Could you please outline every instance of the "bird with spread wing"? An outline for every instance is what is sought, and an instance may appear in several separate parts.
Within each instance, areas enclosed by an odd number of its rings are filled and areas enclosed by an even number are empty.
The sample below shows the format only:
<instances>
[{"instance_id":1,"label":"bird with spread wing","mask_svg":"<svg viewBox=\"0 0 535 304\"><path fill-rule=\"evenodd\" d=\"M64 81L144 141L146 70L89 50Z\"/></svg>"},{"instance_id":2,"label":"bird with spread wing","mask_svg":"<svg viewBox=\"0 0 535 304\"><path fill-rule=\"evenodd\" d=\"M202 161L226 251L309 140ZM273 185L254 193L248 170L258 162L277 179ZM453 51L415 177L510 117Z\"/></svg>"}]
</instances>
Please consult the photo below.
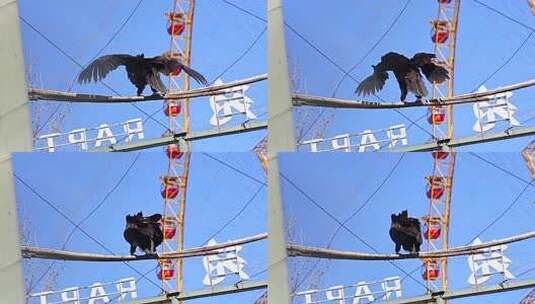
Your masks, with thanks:
<instances>
[{"instance_id":1,"label":"bird with spread wing","mask_svg":"<svg viewBox=\"0 0 535 304\"><path fill-rule=\"evenodd\" d=\"M141 96L146 86L149 85L154 93L165 94L167 90L160 77L160 73L168 75L178 70L182 70L202 85L207 86L208 82L203 75L191 68L183 64L178 54L167 52L159 56L149 58L145 58L143 54L135 56L124 54L107 55L99 57L89 64L78 76L78 83L82 84L100 81L106 77L110 72L122 66L126 68L127 75L129 80L137 89L137 95Z\"/></svg>"},{"instance_id":2,"label":"bird with spread wing","mask_svg":"<svg viewBox=\"0 0 535 304\"><path fill-rule=\"evenodd\" d=\"M374 72L359 84L355 92L361 96L373 95L382 90L388 77L388 71L392 71L397 79L401 93L400 100L404 102L408 92L412 92L416 97L419 102L423 96L427 96L428 93L420 71L425 75L429 82L439 84L449 79L449 71L436 62L436 55L427 53L417 53L410 59L400 54L394 52L390 52L381 57L381 61L376 65L372 65Z\"/></svg>"}]
</instances>

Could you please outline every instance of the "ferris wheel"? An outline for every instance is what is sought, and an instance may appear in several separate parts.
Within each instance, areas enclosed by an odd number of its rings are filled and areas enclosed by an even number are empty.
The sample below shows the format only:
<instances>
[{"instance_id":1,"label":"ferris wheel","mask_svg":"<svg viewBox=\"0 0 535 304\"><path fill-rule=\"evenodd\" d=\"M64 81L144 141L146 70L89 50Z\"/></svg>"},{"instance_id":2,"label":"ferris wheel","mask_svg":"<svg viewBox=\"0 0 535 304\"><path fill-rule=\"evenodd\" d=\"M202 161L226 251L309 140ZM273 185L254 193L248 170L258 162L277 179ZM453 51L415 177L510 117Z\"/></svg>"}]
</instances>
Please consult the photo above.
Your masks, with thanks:
<instances>
[{"instance_id":1,"label":"ferris wheel","mask_svg":"<svg viewBox=\"0 0 535 304\"><path fill-rule=\"evenodd\" d=\"M165 147L165 152L168 162L166 175L161 176L161 195L163 199L164 216L162 222L164 237L162 253L177 252L184 250L184 238L186 199L191 154L181 151L191 151L190 142L183 141L178 144L170 144ZM170 42L168 52L171 56L179 58L187 67L191 64L191 53L195 0L173 0L171 8L166 14L167 33L170 37ZM174 134L181 133L190 133L190 128L189 98L182 99L164 99L163 112L168 118L168 129L166 133ZM181 292L183 288L183 260L160 259L159 264L158 279L162 280L162 288L168 292ZM168 86L169 94L178 93L190 90L189 76L178 69L169 73ZM265 172L267 171L266 137L256 145L254 149Z\"/></svg>"},{"instance_id":2,"label":"ferris wheel","mask_svg":"<svg viewBox=\"0 0 535 304\"><path fill-rule=\"evenodd\" d=\"M427 188L426 194L429 201L428 213L422 218L426 228L424 235L428 250L446 250L449 246L448 239L450 216L451 194L456 154L453 150L448 151L432 151L432 172L430 176L425 177ZM434 53L438 61L448 70L450 77L447 81L441 84L433 83L433 99L450 98L454 96L454 74L455 52L460 4L460 0L438 0L438 12L436 18L431 21L432 32L431 39L434 45ZM428 122L431 126L433 139L438 140L453 138L453 106L430 105L428 109ZM448 286L447 263L447 258L443 257L439 259L423 259L423 269L422 277L426 282L427 287L431 290L447 290Z\"/></svg>"}]
</instances>

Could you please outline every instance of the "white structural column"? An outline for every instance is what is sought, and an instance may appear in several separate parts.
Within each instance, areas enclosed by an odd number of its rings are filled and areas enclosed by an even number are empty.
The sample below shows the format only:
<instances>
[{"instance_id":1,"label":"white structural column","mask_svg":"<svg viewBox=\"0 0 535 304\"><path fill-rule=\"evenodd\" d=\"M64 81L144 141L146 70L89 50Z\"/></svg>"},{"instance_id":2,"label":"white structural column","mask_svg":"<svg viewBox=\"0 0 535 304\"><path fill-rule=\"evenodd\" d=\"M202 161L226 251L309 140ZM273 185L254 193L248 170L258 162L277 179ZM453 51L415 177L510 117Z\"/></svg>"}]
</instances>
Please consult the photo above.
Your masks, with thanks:
<instances>
[{"instance_id":1,"label":"white structural column","mask_svg":"<svg viewBox=\"0 0 535 304\"><path fill-rule=\"evenodd\" d=\"M0 65L2 69L0 76L0 242L2 246L0 253L0 285L3 292L0 292L0 303L25 303L25 296L22 272L22 261L20 247L12 167L10 153L16 151L31 151L31 133L27 101L27 93L25 80L23 56L20 33L17 2L12 0L0 0Z\"/></svg>"},{"instance_id":2,"label":"white structural column","mask_svg":"<svg viewBox=\"0 0 535 304\"><path fill-rule=\"evenodd\" d=\"M284 23L281 0L268 0L268 115L268 185L269 189L268 195L268 303L290 304L290 291L288 281L286 242L279 179L279 171L277 153L286 151L291 152L295 150L294 124L292 110L292 103L290 91L286 52L284 32Z\"/></svg>"}]
</instances>

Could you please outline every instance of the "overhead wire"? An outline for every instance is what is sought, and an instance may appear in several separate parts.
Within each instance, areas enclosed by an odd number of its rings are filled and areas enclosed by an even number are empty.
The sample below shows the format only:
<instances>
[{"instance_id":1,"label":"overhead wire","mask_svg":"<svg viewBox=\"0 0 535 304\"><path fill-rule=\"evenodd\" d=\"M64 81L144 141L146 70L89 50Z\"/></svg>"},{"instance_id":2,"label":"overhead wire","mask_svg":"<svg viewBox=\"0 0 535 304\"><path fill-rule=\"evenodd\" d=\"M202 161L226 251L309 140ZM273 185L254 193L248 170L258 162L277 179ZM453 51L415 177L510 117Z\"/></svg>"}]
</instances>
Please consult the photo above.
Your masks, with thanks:
<instances>
[{"instance_id":1,"label":"overhead wire","mask_svg":"<svg viewBox=\"0 0 535 304\"><path fill-rule=\"evenodd\" d=\"M359 59L356 64L351 67L349 71L345 72L340 80L335 87L332 96L333 97L335 96L341 84L349 74L353 72L378 46L386 37L394 27L408 7L412 0L408 0L397 15L392 21L385 32L381 36L364 55L364 56ZM321 117L329 108L323 108L310 125L298 141L299 142L306 136ZM419 118L413 122L411 122L411 127L415 123L419 121Z\"/></svg>"},{"instance_id":2,"label":"overhead wire","mask_svg":"<svg viewBox=\"0 0 535 304\"><path fill-rule=\"evenodd\" d=\"M473 236L472 241L465 244L468 244L478 237L486 231L502 218L518 201L523 194L529 187L533 186L533 181L528 181L520 177L512 172L493 163L480 156L473 152L469 152L470 154L497 169L507 174L524 183L525 183L525 186L510 204L494 219L488 224L474 237ZM408 273L412 274L423 266L419 266ZM401 280L402 283L408 276L404 276ZM519 277L520 275L516 276Z\"/></svg>"},{"instance_id":3,"label":"overhead wire","mask_svg":"<svg viewBox=\"0 0 535 304\"><path fill-rule=\"evenodd\" d=\"M136 5L127 17L119 27L108 40L99 50L93 57L89 62L93 61L95 59L105 50L124 28L133 16L140 6L144 0L139 0ZM40 128L38 128L34 135L34 139L40 131L45 128L48 123L55 115L63 104L61 103L57 105L57 106L50 116L48 117ZM75 76L68 90L69 92L73 85L76 78Z\"/></svg>"},{"instance_id":4,"label":"overhead wire","mask_svg":"<svg viewBox=\"0 0 535 304\"><path fill-rule=\"evenodd\" d=\"M215 158L213 159L242 174L251 178L255 181L261 183L261 185L250 200L240 209L238 213L217 231L214 235L216 235L236 219L241 214L260 192L260 190L264 188L265 183L258 180L236 168L225 163ZM266 26L262 32L258 35L249 47L219 75L216 79L222 76L242 59L254 46L264 34L268 28ZM77 65L82 67L74 58L60 48L60 47L25 20L22 20L27 24L35 31L39 33L42 37L50 43L63 54ZM128 17L126 21L106 44L97 54L96 57L105 49L117 35L119 32L133 15L143 0L139 1L134 10ZM79 223L75 224L75 228L73 230L79 229L92 239L98 243L96 239L94 239L79 227L79 225L89 218L103 203L102 201L94 210ZM146 112L147 118L145 119L151 119L159 110L149 115ZM245 12L246 11L233 4L228 1L222 1L233 6ZM61 213L59 209L54 208L57 212L61 214L73 224L75 223L71 221ZM149 272L142 274L138 272L142 276L137 281L141 280ZM120 94L104 83L108 88L118 95ZM139 156L139 153L134 161L127 171L129 171ZM114 187L111 192L108 193L103 201L108 197L108 195L117 187ZM161 289L162 288L150 280L156 286ZM156 267L149 271L150 272L157 268ZM41 199L45 199L39 195L38 195ZM260 17L260 20L267 21L261 18ZM123 179L126 175L126 172L123 176ZM26 184L21 180L26 186L30 186Z\"/></svg>"},{"instance_id":5,"label":"overhead wire","mask_svg":"<svg viewBox=\"0 0 535 304\"><path fill-rule=\"evenodd\" d=\"M71 224L71 225L76 226L76 224L73 220L50 201L42 195L34 188L28 183L18 175L14 173L15 178L21 183L42 201L57 213ZM106 251L111 254L115 255L115 253L104 244L80 227L79 226L79 230L87 237L93 241ZM132 270L144 277L142 273L128 263L126 262L121 262ZM145 278L159 289L162 290L159 284L156 283L149 278L145 277Z\"/></svg>"},{"instance_id":6,"label":"overhead wire","mask_svg":"<svg viewBox=\"0 0 535 304\"><path fill-rule=\"evenodd\" d=\"M362 243L373 251L379 254L379 251L373 246L361 237L359 236L331 213L327 210L320 204L316 201L302 189L285 175L282 173L278 174L295 189L305 197L309 201L334 221ZM386 261L402 272L427 290L430 289L424 284L416 279L401 267L394 262L389 260L390 261Z\"/></svg>"},{"instance_id":7,"label":"overhead wire","mask_svg":"<svg viewBox=\"0 0 535 304\"><path fill-rule=\"evenodd\" d=\"M353 72L358 66L364 62L364 61L378 46L386 37L394 27L404 13L408 7L412 0L407 0L402 8L392 21L386 30L380 37L364 55L364 56L359 59L350 69L347 73L345 73L335 87L332 97L335 96L338 89L341 84L349 74Z\"/></svg>"},{"instance_id":8,"label":"overhead wire","mask_svg":"<svg viewBox=\"0 0 535 304\"><path fill-rule=\"evenodd\" d=\"M533 181L528 184L522 189L511 203L494 219L489 223L475 236L470 240L467 244L472 242L493 226L493 225L506 215L508 211L512 209L522 196L532 184Z\"/></svg>"},{"instance_id":9,"label":"overhead wire","mask_svg":"<svg viewBox=\"0 0 535 304\"><path fill-rule=\"evenodd\" d=\"M509 171L504 169L489 161L484 159L478 155L474 153L472 154L488 163L493 166L506 173L526 183L527 182L527 184L520 193L515 199L499 216L486 226L483 230L479 235L491 227L495 223L505 215L513 206L532 183L527 181L526 180ZM512 60L525 45L532 35L535 29L524 24L511 20L522 25L531 30L530 34L526 37L519 47L517 47L510 57L492 73L481 83L478 87L490 79L495 75L508 64L512 61ZM492 8L492 10L509 19L509 17L496 10ZM408 274L412 274L415 271L421 268L421 266L417 267ZM336 66L339 67L335 62L326 58ZM410 275L406 274L402 281ZM482 4L480 1L474 0L476 2ZM319 53L325 56L320 50ZM418 119L418 120L422 119L424 116ZM308 40L304 39L305 43ZM534 267L530 272L535 269ZM319 50L313 47L314 49ZM305 37L301 37L302 39Z\"/></svg>"},{"instance_id":10,"label":"overhead wire","mask_svg":"<svg viewBox=\"0 0 535 304\"><path fill-rule=\"evenodd\" d=\"M507 169L504 168L492 162L491 162L477 154L472 152L468 153L478 159L497 169L510 176L511 176L520 181L525 185L519 193L515 197L513 201L492 220L478 233L468 242L466 244L470 243L480 236L489 229L497 222L502 218L514 207L525 192L531 187L532 187L535 180L528 181Z\"/></svg>"},{"instance_id":11,"label":"overhead wire","mask_svg":"<svg viewBox=\"0 0 535 304\"><path fill-rule=\"evenodd\" d=\"M18 17L27 25L33 30L41 37L51 44L55 48L81 69L85 67L75 59L45 35L24 18L23 16ZM112 87L103 81L101 81L102 84L116 95L121 96L121 94ZM150 114L145 111L138 106L134 103L128 103L132 106L145 115L150 117ZM156 119L151 116L151 119L163 127L168 131L168 126Z\"/></svg>"},{"instance_id":12,"label":"overhead wire","mask_svg":"<svg viewBox=\"0 0 535 304\"><path fill-rule=\"evenodd\" d=\"M204 152L202 152L203 155L219 163L224 166L233 170L253 181L261 185L267 185L266 181L262 181L255 177L232 165L213 156L208 153Z\"/></svg>"},{"instance_id":13,"label":"overhead wire","mask_svg":"<svg viewBox=\"0 0 535 304\"><path fill-rule=\"evenodd\" d=\"M332 95L330 96L334 97L340 86L347 76L355 70L369 56L379 45L386 37L394 27L394 26L399 20L409 5L412 0L407 0L402 8L397 15L392 21L386 30L372 46L349 70L346 74L344 71L344 74L340 80L336 85ZM298 141L299 143L307 135L321 117L329 108L323 108L310 125ZM415 121L418 122L418 120Z\"/></svg>"},{"instance_id":14,"label":"overhead wire","mask_svg":"<svg viewBox=\"0 0 535 304\"><path fill-rule=\"evenodd\" d=\"M532 185L532 181L527 180L511 171L500 166L486 159L474 152L467 152L471 155L480 160L497 169L510 176L511 176L527 185Z\"/></svg>"},{"instance_id":15,"label":"overhead wire","mask_svg":"<svg viewBox=\"0 0 535 304\"><path fill-rule=\"evenodd\" d=\"M535 28L508 15L499 10L496 9L490 6L489 5L478 0L471 0L474 2L488 9L505 18L523 27L532 31L535 31Z\"/></svg>"},{"instance_id":16,"label":"overhead wire","mask_svg":"<svg viewBox=\"0 0 535 304\"><path fill-rule=\"evenodd\" d=\"M267 19L264 18L254 13L249 10L243 8L239 6L234 3L227 0L219 0L222 1L224 3L228 4L228 5L233 7L238 10L252 17L265 23L267 23Z\"/></svg>"},{"instance_id":17,"label":"overhead wire","mask_svg":"<svg viewBox=\"0 0 535 304\"><path fill-rule=\"evenodd\" d=\"M208 237L204 243L206 243L217 236L218 234L231 224L244 212L260 193L263 188L264 190L265 185L260 185L253 195L249 198L245 204L240 208L236 214L235 214L227 221L217 230Z\"/></svg>"},{"instance_id":18,"label":"overhead wire","mask_svg":"<svg viewBox=\"0 0 535 304\"><path fill-rule=\"evenodd\" d=\"M312 48L328 61L342 72L348 75L351 79L357 83L361 83L361 81L357 79L348 72L337 63L320 49L292 26L285 22L285 26ZM429 131L421 126L415 121L401 111L397 109L392 109L397 113L410 122L414 123L418 128L434 138L434 135ZM377 98L384 102L385 100L378 95L374 94Z\"/></svg>"},{"instance_id":19,"label":"overhead wire","mask_svg":"<svg viewBox=\"0 0 535 304\"><path fill-rule=\"evenodd\" d=\"M533 35L535 31L535 28L508 15L503 12L496 9L478 0L471 0L480 5L513 22L521 26L530 31L530 32L524 39L520 45L513 51L512 55L508 57L509 58L484 80L479 84L476 87L473 91L477 90L478 88L493 77L514 59L514 58L527 43ZM530 118L523 121L522 124L524 124L534 119L535 119L535 116Z\"/></svg>"},{"instance_id":20,"label":"overhead wire","mask_svg":"<svg viewBox=\"0 0 535 304\"><path fill-rule=\"evenodd\" d=\"M535 32L533 29L529 34L523 41L513 52L511 56L501 65L492 73L484 80L475 87L478 88L482 85L484 84L493 77L512 61L512 60L526 44Z\"/></svg>"},{"instance_id":21,"label":"overhead wire","mask_svg":"<svg viewBox=\"0 0 535 304\"><path fill-rule=\"evenodd\" d=\"M375 189L367 198L364 202L360 207L342 222L343 225L347 224L350 220L354 218L358 213L366 207L373 198L382 188L389 180L398 167L405 156L405 153L401 153L401 155L394 165L389 171L385 177ZM298 289L306 280L313 270L317 267L321 260L317 260L316 262L307 273L300 282L297 283L296 288ZM326 248L331 248L332 245L338 233L342 229L342 225L338 225L337 229L335 231L327 244Z\"/></svg>"},{"instance_id":22,"label":"overhead wire","mask_svg":"<svg viewBox=\"0 0 535 304\"><path fill-rule=\"evenodd\" d=\"M264 35L267 30L267 26L263 28L263 29L255 38L252 42L235 60L219 74L214 79L212 82L213 83L218 79L220 78L227 72L243 59L252 49Z\"/></svg>"},{"instance_id":23,"label":"overhead wire","mask_svg":"<svg viewBox=\"0 0 535 304\"><path fill-rule=\"evenodd\" d=\"M267 26L241 54L228 66L216 77L213 79L212 83L216 81L217 79L221 77L244 58L252 49L264 34L266 32L267 28ZM161 111L161 109L157 109L157 110L153 112L143 120L143 123L145 123L155 115L159 112Z\"/></svg>"},{"instance_id":24,"label":"overhead wire","mask_svg":"<svg viewBox=\"0 0 535 304\"><path fill-rule=\"evenodd\" d=\"M134 166L141 155L141 153L137 153L133 160L119 179L112 188L108 191L97 205L83 218L75 225L66 238L61 248L62 250L66 248L66 246L74 234L84 222L88 219L106 202L109 197L121 184ZM34 284L33 288L29 288L31 289L25 292L29 294L46 276L57 262L53 260L47 268L39 277Z\"/></svg>"}]
</instances>

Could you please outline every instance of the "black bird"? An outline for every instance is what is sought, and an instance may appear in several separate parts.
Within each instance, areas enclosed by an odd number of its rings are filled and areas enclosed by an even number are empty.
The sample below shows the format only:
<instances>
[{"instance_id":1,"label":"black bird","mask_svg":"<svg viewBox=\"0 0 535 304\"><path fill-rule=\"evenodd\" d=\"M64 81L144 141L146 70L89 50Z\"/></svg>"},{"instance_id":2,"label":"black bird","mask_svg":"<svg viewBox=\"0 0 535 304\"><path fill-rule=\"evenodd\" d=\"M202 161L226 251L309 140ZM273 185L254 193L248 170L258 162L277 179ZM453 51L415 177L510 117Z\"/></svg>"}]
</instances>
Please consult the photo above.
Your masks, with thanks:
<instances>
[{"instance_id":1,"label":"black bird","mask_svg":"<svg viewBox=\"0 0 535 304\"><path fill-rule=\"evenodd\" d=\"M394 52L390 52L381 57L381 61L376 65L372 65L374 70L373 74L362 81L356 89L356 93L363 96L372 95L382 90L388 77L388 71L392 71L397 79L401 93L400 100L404 102L408 92L413 92L419 102L422 97L427 96L427 90L423 81L420 71L425 75L429 82L439 84L449 79L448 70L436 63L435 54L423 53L417 53L410 59L400 54Z\"/></svg>"},{"instance_id":2,"label":"black bird","mask_svg":"<svg viewBox=\"0 0 535 304\"><path fill-rule=\"evenodd\" d=\"M163 234L159 222L162 218L162 214L155 214L148 217L143 216L142 211L133 216L129 215L126 216L126 226L123 234L125 239L130 245L130 254L134 256L137 246L147 254L155 254L156 248L163 242Z\"/></svg>"},{"instance_id":3,"label":"black bird","mask_svg":"<svg viewBox=\"0 0 535 304\"><path fill-rule=\"evenodd\" d=\"M399 254L400 249L403 247L404 250L413 253L419 253L421 244L422 244L421 227L419 220L415 218L409 218L407 210L405 210L398 214L391 214L391 225L389 233L391 238L395 243L395 251Z\"/></svg>"},{"instance_id":4,"label":"black bird","mask_svg":"<svg viewBox=\"0 0 535 304\"><path fill-rule=\"evenodd\" d=\"M149 58L145 58L143 54L135 56L124 54L105 55L96 59L91 63L79 74L78 83L83 84L93 81L97 82L103 79L112 71L116 69L120 66L125 66L128 78L137 89L137 95L141 96L146 86L149 85L154 93L165 94L166 88L161 79L159 73L167 75L179 69L181 69L203 86L207 86L208 82L203 75L182 63L179 55L166 52L159 56Z\"/></svg>"}]
</instances>

